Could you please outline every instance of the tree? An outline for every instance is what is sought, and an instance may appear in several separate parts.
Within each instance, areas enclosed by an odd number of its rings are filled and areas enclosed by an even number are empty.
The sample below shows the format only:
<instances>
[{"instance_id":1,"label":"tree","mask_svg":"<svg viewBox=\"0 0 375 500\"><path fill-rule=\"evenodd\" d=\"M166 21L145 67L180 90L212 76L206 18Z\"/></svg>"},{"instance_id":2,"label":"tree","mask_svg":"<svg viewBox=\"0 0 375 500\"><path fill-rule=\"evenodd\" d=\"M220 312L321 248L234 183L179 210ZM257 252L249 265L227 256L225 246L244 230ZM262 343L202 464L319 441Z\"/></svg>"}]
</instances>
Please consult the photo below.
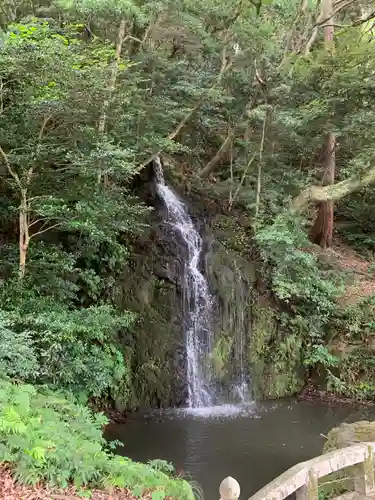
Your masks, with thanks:
<instances>
[{"instance_id":1,"label":"tree","mask_svg":"<svg viewBox=\"0 0 375 500\"><path fill-rule=\"evenodd\" d=\"M313 242L320 245L323 249L332 246L332 240L334 220L334 205L333 200L322 201L318 206L318 213L310 233L310 237ZM335 167L336 155L335 151L336 145L336 139L333 132L328 131L325 138L323 157L323 176L322 181L323 185L333 185L335 177ZM332 0L322 0L321 13L321 17L324 23L324 38L325 48L327 52L333 55L334 47L334 29L333 6Z\"/></svg>"},{"instance_id":2,"label":"tree","mask_svg":"<svg viewBox=\"0 0 375 500\"><path fill-rule=\"evenodd\" d=\"M117 344L117 333L134 322L134 315L126 311L115 311L105 298L109 296L118 267L126 262L127 248L119 240L124 234L137 233L148 210L127 193L120 183L107 188L97 183L98 168L105 162L106 170L125 184L137 170L130 153L118 145L112 125L103 137L97 125L99 121L111 71L112 43L98 39L89 44L80 38L83 25L69 22L62 29L59 23L34 18L29 22L12 24L3 38L0 62L1 86L0 102L1 106L0 163L5 181L2 185L1 211L11 221L17 216L17 231L5 233L6 243L1 249L2 273L9 279L1 283L0 293L9 328L29 332L28 337L40 364L33 374L24 377L79 391L83 389L99 397L119 384L127 388L129 373ZM126 100L130 100L135 86L130 81L111 95L112 124L116 122ZM16 237L18 241L18 278L12 279L16 261L14 254ZM120 68L122 82L130 65L125 59ZM63 364L65 376L61 378Z\"/></svg>"},{"instance_id":3,"label":"tree","mask_svg":"<svg viewBox=\"0 0 375 500\"><path fill-rule=\"evenodd\" d=\"M95 130L95 121L103 122L103 109L98 117L98 109L102 109L106 98L108 77L113 71L106 61L112 54L112 49L108 43L94 42L91 47L78 40L73 28L62 36L55 27L41 20L27 25L16 24L6 37L2 54L3 112L1 117L3 126L0 148L1 161L6 167L9 183L19 202L19 273L22 278L25 274L28 250L31 240L46 232L57 228L76 231L82 230L105 240L112 228L116 233L128 227L126 222L113 221L93 231L100 210L102 223L106 217L105 210L109 209L108 217L116 217L121 211L123 219L134 210L120 202L121 186L115 186L106 194L92 180L97 177L100 166L105 161L107 170L128 179L135 171L135 166L123 151L116 148L110 135L103 136L102 125ZM133 88L128 85L116 96L112 97L113 114L118 103L131 94ZM79 199L81 191L91 192L90 203ZM127 64L124 60L121 70L126 71ZM90 106L83 104L86 99L90 100Z\"/></svg>"}]
</instances>

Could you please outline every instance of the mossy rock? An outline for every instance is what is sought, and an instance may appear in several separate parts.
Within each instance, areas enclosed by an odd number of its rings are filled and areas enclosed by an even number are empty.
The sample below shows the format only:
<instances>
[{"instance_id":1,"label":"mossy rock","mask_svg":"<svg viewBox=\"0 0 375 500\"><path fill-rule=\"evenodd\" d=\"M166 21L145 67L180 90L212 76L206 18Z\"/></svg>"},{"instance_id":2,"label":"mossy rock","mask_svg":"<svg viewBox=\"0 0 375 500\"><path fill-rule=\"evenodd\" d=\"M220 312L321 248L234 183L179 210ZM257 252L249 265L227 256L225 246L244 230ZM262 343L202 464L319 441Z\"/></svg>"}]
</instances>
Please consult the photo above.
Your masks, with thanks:
<instances>
[{"instance_id":1,"label":"mossy rock","mask_svg":"<svg viewBox=\"0 0 375 500\"><path fill-rule=\"evenodd\" d=\"M251 259L249 251L246 256L236 248L224 244L224 235L231 239L230 228L221 224L220 229L216 228L206 257L206 269L211 290L215 297L215 336L213 360L220 379L224 382L231 379L233 370L238 362L238 355L231 349L242 342L244 350L242 360L247 364L247 371L250 376L252 397L259 399L276 399L296 395L304 386L304 372L301 360L301 342L298 337L281 325L280 314L267 288L259 289L259 270L256 262Z\"/></svg>"},{"instance_id":2,"label":"mossy rock","mask_svg":"<svg viewBox=\"0 0 375 500\"><path fill-rule=\"evenodd\" d=\"M334 428L328 433L326 442L323 449L323 453L325 453L357 444L361 442L368 442L375 441L375 421L360 421L349 424L345 422L339 426ZM331 498L335 497L347 491L352 491L354 488L354 481L353 477L358 473L358 466L352 466L325 477L321 481L320 488L324 493L326 497Z\"/></svg>"},{"instance_id":3,"label":"mossy rock","mask_svg":"<svg viewBox=\"0 0 375 500\"><path fill-rule=\"evenodd\" d=\"M337 449L339 449L353 445L359 442L375 441L375 421L360 421L350 424L344 423L339 426L334 428L328 433L327 440L324 446L323 452L325 453Z\"/></svg>"},{"instance_id":4,"label":"mossy rock","mask_svg":"<svg viewBox=\"0 0 375 500\"><path fill-rule=\"evenodd\" d=\"M161 245L154 245L151 237L149 242L138 242L138 247L133 248L132 259L124 268L120 280L118 281L114 301L120 310L131 310L138 314L138 321L119 337L129 370L128 379L118 386L114 396L116 407L120 411L144 408L178 406L182 405L186 398L185 365L181 313L182 307L176 279L177 260L168 255L168 249Z\"/></svg>"},{"instance_id":5,"label":"mossy rock","mask_svg":"<svg viewBox=\"0 0 375 500\"><path fill-rule=\"evenodd\" d=\"M230 252L234 252L239 256L243 256L246 260L252 253L252 243L248 228L249 223L244 226L243 222L232 216L228 216L221 214L215 217L211 224L212 229L215 234L216 239Z\"/></svg>"}]
</instances>

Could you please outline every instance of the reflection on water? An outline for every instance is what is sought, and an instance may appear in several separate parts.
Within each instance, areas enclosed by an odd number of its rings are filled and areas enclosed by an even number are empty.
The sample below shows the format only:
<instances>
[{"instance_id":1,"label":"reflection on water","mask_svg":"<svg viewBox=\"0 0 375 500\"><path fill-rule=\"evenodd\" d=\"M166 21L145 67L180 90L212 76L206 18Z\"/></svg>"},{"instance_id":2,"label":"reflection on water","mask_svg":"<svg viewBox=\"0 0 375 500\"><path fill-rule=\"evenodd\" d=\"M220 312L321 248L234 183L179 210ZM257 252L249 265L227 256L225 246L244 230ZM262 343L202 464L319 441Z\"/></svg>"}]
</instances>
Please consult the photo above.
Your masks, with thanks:
<instances>
[{"instance_id":1,"label":"reflection on water","mask_svg":"<svg viewBox=\"0 0 375 500\"><path fill-rule=\"evenodd\" d=\"M278 403L270 402L247 406L233 406L215 407L209 410L203 408L152 413L146 416L132 415L124 425L112 424L107 428L106 435L107 439L118 439L125 444L118 452L140 461L161 458L173 463L178 470L182 470L202 486L206 500L218 500L218 486L224 477L231 475L240 482L242 492L241 496L244 500L291 466L320 454L324 444L324 435L334 426L344 421L351 422L358 420L375 419L375 409L355 409L345 406L329 406L317 403L303 403L292 400L284 400Z\"/></svg>"}]
</instances>

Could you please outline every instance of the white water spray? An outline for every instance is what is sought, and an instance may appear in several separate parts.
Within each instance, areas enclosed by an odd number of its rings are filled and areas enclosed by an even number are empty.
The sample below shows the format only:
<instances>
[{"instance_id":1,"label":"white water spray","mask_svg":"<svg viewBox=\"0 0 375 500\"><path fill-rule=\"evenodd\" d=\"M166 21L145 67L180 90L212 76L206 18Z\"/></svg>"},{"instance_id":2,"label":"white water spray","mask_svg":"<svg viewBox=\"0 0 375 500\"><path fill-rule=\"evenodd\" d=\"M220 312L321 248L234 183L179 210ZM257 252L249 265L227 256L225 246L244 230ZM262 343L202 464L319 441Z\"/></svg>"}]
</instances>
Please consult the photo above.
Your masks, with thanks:
<instances>
[{"instance_id":1,"label":"white water spray","mask_svg":"<svg viewBox=\"0 0 375 500\"><path fill-rule=\"evenodd\" d=\"M188 404L190 408L197 408L213 406L213 396L210 390L210 363L208 357L211 350L213 335L211 325L212 302L207 282L199 268L199 262L202 250L202 238L196 230L185 206L165 183L162 167L159 156L154 159L157 192L167 208L167 221L173 228L182 237L187 249L187 257L185 263L185 270L183 278L183 289L187 306L186 330L185 334L186 340L187 368Z\"/></svg>"}]
</instances>

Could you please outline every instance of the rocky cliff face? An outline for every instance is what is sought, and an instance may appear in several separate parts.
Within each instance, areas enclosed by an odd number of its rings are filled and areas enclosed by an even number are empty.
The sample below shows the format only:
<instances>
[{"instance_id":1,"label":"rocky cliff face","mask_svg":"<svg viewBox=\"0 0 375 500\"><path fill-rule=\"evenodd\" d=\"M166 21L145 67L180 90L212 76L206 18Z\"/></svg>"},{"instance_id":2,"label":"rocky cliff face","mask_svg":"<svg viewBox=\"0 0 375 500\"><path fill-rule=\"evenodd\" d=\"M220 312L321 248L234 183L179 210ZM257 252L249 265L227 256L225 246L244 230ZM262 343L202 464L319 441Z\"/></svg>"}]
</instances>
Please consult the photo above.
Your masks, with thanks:
<instances>
[{"instance_id":1,"label":"rocky cliff face","mask_svg":"<svg viewBox=\"0 0 375 500\"><path fill-rule=\"evenodd\" d=\"M142 407L159 407L182 406L187 398L186 378L186 368L183 333L183 307L181 289L181 269L183 262L182 248L171 235L167 224L163 223L163 207L157 199L151 171L146 170L135 189L139 196L153 209L150 213L148 224L143 233L133 244L131 261L124 270L123 278L119 284L116 299L117 305L125 309L130 309L138 313L139 320L133 328L122 340L127 358L131 368L131 394L122 394L120 389L116 403L119 410L126 408L135 409Z\"/></svg>"},{"instance_id":2,"label":"rocky cliff face","mask_svg":"<svg viewBox=\"0 0 375 500\"><path fill-rule=\"evenodd\" d=\"M303 375L300 371L299 346L288 349L287 340L288 334L282 329L279 314L262 279L261 263L252 250L248 222L240 216L225 215L215 206L208 209L205 201L195 195L184 199L196 224L204 238L204 250L201 265L207 277L214 300L214 342L211 358L220 389L230 389L241 371L252 397L269 398L283 397L298 392L303 384ZM149 226L134 244L132 260L124 272L116 300L119 306L139 312L139 322L123 339L124 350L131 366L132 394L121 395L120 390L117 402L119 409L127 408L181 406L185 404L187 395L186 380L186 365L183 332L183 306L181 288L182 265L184 261L183 246L171 234L168 226L163 221L163 208L156 196L151 171L145 172L135 188L147 204L155 209L150 213ZM284 353L278 352L283 343L287 346Z\"/></svg>"}]
</instances>

